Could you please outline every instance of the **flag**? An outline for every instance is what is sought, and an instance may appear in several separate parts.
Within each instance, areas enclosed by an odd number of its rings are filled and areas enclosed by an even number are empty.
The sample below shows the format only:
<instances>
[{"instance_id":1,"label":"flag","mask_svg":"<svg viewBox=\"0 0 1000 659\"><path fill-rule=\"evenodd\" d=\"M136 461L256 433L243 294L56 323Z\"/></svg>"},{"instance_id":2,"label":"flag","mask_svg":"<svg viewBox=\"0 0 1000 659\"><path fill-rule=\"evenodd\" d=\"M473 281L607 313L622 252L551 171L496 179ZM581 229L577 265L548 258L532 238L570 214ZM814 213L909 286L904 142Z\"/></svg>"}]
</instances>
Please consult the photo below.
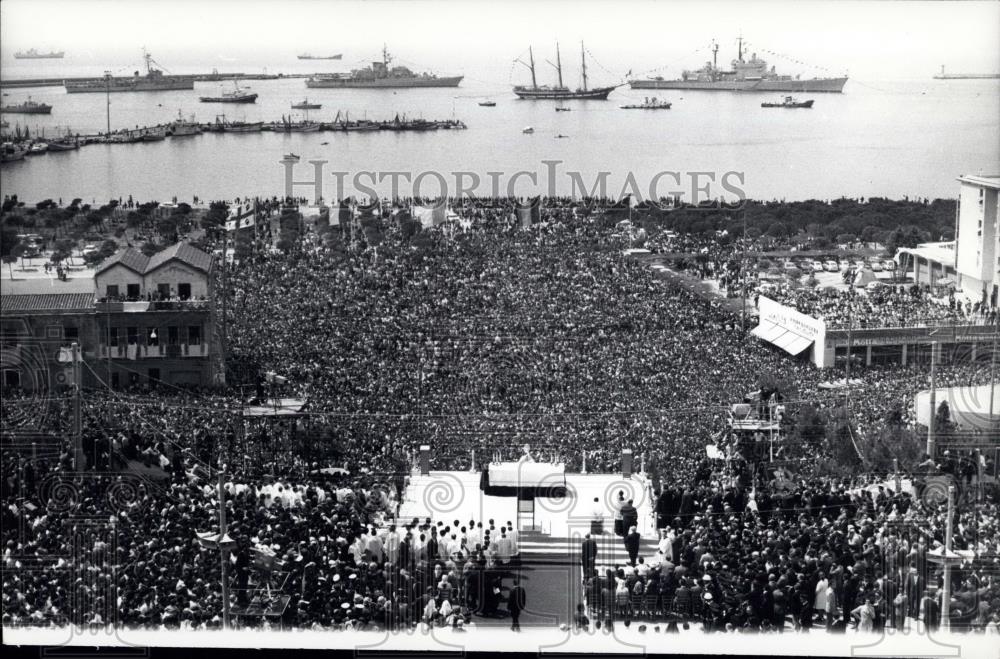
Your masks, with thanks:
<instances>
[{"instance_id":1,"label":"flag","mask_svg":"<svg viewBox=\"0 0 1000 659\"><path fill-rule=\"evenodd\" d=\"M412 217L419 221L424 228L430 228L445 223L447 219L447 206L443 200L430 206L426 206L414 205L411 210Z\"/></svg>"},{"instance_id":2,"label":"flag","mask_svg":"<svg viewBox=\"0 0 1000 659\"><path fill-rule=\"evenodd\" d=\"M541 203L540 196L531 199L524 203L518 203L516 212L519 225L523 230L541 222Z\"/></svg>"}]
</instances>

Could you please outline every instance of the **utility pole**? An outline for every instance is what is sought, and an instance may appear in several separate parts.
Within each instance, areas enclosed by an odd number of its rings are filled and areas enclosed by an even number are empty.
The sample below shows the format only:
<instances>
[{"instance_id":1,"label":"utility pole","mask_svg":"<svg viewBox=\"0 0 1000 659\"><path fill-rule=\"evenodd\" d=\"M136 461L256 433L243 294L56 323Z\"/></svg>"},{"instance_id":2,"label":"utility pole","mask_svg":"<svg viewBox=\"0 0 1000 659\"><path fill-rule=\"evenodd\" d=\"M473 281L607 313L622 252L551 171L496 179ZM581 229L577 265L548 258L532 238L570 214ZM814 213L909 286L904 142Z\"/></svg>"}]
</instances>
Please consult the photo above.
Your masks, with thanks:
<instances>
[{"instance_id":1,"label":"utility pole","mask_svg":"<svg viewBox=\"0 0 1000 659\"><path fill-rule=\"evenodd\" d=\"M742 330L745 334L746 328L746 305L747 301L746 297L747 291L747 247L746 243L747 235L747 228L745 210L744 208L741 212L743 224L743 257L741 260L740 274L742 282Z\"/></svg>"},{"instance_id":2,"label":"utility pole","mask_svg":"<svg viewBox=\"0 0 1000 659\"><path fill-rule=\"evenodd\" d=\"M936 446L935 441L936 401L935 378L935 373L937 346L937 341L932 341L931 346L930 396L930 416L928 422L928 430L926 446L926 452L931 459L934 460Z\"/></svg>"},{"instance_id":3,"label":"utility pole","mask_svg":"<svg viewBox=\"0 0 1000 659\"><path fill-rule=\"evenodd\" d=\"M944 632L950 632L950 603L951 591L950 576L951 568L949 560L952 553L952 545L954 502L955 486L950 484L948 491L946 529L944 553L942 598L941 611L941 626Z\"/></svg>"},{"instance_id":4,"label":"utility pole","mask_svg":"<svg viewBox=\"0 0 1000 659\"><path fill-rule=\"evenodd\" d=\"M230 605L228 577L229 549L226 541L227 525L226 516L224 480L224 471L220 466L218 477L219 521L220 528L219 543L221 562L221 571L223 610L223 616L222 629L228 629L230 625Z\"/></svg>"},{"instance_id":5,"label":"utility pole","mask_svg":"<svg viewBox=\"0 0 1000 659\"><path fill-rule=\"evenodd\" d=\"M86 459L84 455L82 444L82 372L80 362L80 347L78 342L72 342L72 363L74 387L73 406L73 459L75 471L82 471L86 469Z\"/></svg>"},{"instance_id":6,"label":"utility pole","mask_svg":"<svg viewBox=\"0 0 1000 659\"><path fill-rule=\"evenodd\" d=\"M106 131L106 135L109 136L111 132L110 127L110 92L111 72L106 70L104 75L106 86L106 118L107 122Z\"/></svg>"}]
</instances>

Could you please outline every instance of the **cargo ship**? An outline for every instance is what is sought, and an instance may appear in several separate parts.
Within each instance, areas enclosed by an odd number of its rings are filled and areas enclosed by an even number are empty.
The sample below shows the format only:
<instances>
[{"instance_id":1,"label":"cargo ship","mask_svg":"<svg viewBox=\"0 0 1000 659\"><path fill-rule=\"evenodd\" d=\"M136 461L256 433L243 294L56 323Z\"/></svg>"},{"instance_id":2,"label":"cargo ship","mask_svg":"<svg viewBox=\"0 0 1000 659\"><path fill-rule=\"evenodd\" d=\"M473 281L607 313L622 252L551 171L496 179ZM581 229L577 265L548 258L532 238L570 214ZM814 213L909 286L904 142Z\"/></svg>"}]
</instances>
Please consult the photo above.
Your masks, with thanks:
<instances>
[{"instance_id":1,"label":"cargo ship","mask_svg":"<svg viewBox=\"0 0 1000 659\"><path fill-rule=\"evenodd\" d=\"M143 56L147 73L142 77L137 70L132 77L114 77L109 75L103 78L90 79L64 82L67 93L133 92L179 90L194 90L194 81L193 77L170 76L164 75L162 71L154 67L155 62L150 54L144 51Z\"/></svg>"},{"instance_id":2,"label":"cargo ship","mask_svg":"<svg viewBox=\"0 0 1000 659\"><path fill-rule=\"evenodd\" d=\"M531 86L514 86L513 91L520 99L543 100L607 100L609 94L614 90L615 86L592 88L588 88L585 49L581 41L581 58L582 86L575 90L571 90L563 84L561 62L558 43L556 44L557 62L551 65L557 69L558 82L557 86L544 85L538 86L532 48L529 47L529 62L525 63L519 59L515 60L530 69L532 82Z\"/></svg>"},{"instance_id":3,"label":"cargo ship","mask_svg":"<svg viewBox=\"0 0 1000 659\"><path fill-rule=\"evenodd\" d=\"M838 77L802 79L798 77L777 74L773 66L769 67L766 61L757 57L755 52L749 59L744 59L743 40L741 36L738 40L738 57L731 62L732 69L720 69L717 64L718 44L712 43L713 60L698 70L683 72L681 79L669 80L657 77L640 80L630 80L631 89L680 89L689 90L800 93L841 93L848 77Z\"/></svg>"},{"instance_id":4,"label":"cargo ship","mask_svg":"<svg viewBox=\"0 0 1000 659\"><path fill-rule=\"evenodd\" d=\"M26 51L19 51L14 54L14 59L62 59L64 56L64 51L53 51L46 53L39 53L36 49L32 48Z\"/></svg>"},{"instance_id":5,"label":"cargo ship","mask_svg":"<svg viewBox=\"0 0 1000 659\"><path fill-rule=\"evenodd\" d=\"M342 58L342 54L337 54L329 56L315 56L308 53L304 53L297 56L298 60L339 60Z\"/></svg>"},{"instance_id":6,"label":"cargo ship","mask_svg":"<svg viewBox=\"0 0 1000 659\"><path fill-rule=\"evenodd\" d=\"M34 114L50 114L53 106L43 103L39 103L32 101L29 97L27 101L14 105L5 105L0 108L0 112L7 113Z\"/></svg>"},{"instance_id":7,"label":"cargo ship","mask_svg":"<svg viewBox=\"0 0 1000 659\"><path fill-rule=\"evenodd\" d=\"M439 76L428 73L417 74L403 66L390 67L391 57L384 46L381 61L372 62L371 66L364 69L357 69L348 74L319 74L306 79L306 86L312 88L405 88L428 87L457 87L464 76Z\"/></svg>"}]
</instances>

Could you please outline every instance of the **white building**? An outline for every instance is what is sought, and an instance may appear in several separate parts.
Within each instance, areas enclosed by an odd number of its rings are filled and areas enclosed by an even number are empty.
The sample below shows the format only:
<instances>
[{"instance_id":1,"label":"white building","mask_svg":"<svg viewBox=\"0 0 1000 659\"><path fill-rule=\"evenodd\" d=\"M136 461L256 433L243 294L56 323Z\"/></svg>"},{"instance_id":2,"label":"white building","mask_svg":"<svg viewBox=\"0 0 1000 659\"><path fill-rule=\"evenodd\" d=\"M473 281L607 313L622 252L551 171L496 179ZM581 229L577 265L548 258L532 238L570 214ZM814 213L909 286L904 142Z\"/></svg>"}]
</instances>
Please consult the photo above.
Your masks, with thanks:
<instances>
[{"instance_id":1,"label":"white building","mask_svg":"<svg viewBox=\"0 0 1000 659\"><path fill-rule=\"evenodd\" d=\"M958 285L970 299L981 299L984 291L988 304L997 305L1000 286L1000 226L998 222L998 193L1000 189L1000 175L967 175L958 177L960 184L959 204L956 220L955 262L954 266L958 276Z\"/></svg>"}]
</instances>

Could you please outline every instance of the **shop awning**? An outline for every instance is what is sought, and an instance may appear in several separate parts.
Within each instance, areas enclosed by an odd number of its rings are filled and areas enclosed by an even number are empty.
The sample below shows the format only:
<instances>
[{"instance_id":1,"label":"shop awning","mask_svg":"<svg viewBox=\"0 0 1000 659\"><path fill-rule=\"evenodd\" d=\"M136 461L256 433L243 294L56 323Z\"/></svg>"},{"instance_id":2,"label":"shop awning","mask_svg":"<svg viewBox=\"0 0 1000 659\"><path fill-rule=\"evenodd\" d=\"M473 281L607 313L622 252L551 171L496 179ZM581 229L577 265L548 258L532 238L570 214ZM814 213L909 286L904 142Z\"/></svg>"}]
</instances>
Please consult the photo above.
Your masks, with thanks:
<instances>
[{"instance_id":1,"label":"shop awning","mask_svg":"<svg viewBox=\"0 0 1000 659\"><path fill-rule=\"evenodd\" d=\"M813 340L802 336L777 324L764 320L750 332L759 338L781 348L792 355L799 355L813 344Z\"/></svg>"}]
</instances>

